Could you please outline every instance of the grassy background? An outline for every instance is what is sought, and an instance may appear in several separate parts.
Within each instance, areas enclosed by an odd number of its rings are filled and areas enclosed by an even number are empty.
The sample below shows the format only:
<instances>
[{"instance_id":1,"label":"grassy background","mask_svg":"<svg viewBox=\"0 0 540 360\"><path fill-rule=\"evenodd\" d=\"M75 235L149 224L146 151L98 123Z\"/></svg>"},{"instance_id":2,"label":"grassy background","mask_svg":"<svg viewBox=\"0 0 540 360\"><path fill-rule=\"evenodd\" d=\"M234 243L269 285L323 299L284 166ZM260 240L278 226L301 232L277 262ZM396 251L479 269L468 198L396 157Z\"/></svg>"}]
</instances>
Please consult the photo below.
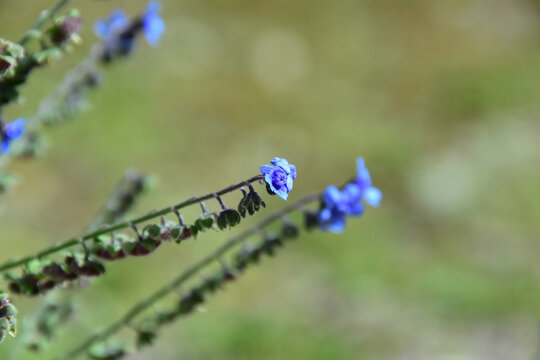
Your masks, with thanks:
<instances>
[{"instance_id":1,"label":"grassy background","mask_svg":"<svg viewBox=\"0 0 540 360\"><path fill-rule=\"evenodd\" d=\"M314 233L293 244L209 301L201 312L164 329L155 346L136 355L132 359L488 359L538 359L540 348L540 220L540 123L538 119L540 88L540 8L535 0L430 1L426 0L260 1L187 0L163 2L167 29L159 48L141 42L134 56L107 69L103 87L89 97L91 106L73 122L50 132L50 148L42 158L11 166L22 178L15 190L3 198L0 220L2 248L0 262L79 234L126 168L132 167L159 175L159 188L140 202L134 214L169 205L194 195L208 192L253 175L273 156L284 156L297 166L299 174L290 201L352 176L356 156L364 156L375 183L384 193L383 205L350 222L344 235ZM50 354L63 352L117 317L133 304L237 231L205 235L196 243L164 247L151 256L109 265L107 275L79 293L77 317L61 333ZM133 14L146 6L144 1L73 1L85 18L82 47L49 68L38 71L23 91L26 100L5 110L8 119L31 115L39 102L96 40L91 31L91 22L118 6ZM39 7L46 8L51 2L0 0L0 36L14 40L34 21ZM24 317L39 303L38 299L15 298L24 332ZM11 339L0 346L0 359L4 359L15 342ZM271 210L283 204L278 198L267 201ZM23 359L43 359L49 356L24 353ZM247 221L252 224L264 217L262 213Z\"/></svg>"}]
</instances>

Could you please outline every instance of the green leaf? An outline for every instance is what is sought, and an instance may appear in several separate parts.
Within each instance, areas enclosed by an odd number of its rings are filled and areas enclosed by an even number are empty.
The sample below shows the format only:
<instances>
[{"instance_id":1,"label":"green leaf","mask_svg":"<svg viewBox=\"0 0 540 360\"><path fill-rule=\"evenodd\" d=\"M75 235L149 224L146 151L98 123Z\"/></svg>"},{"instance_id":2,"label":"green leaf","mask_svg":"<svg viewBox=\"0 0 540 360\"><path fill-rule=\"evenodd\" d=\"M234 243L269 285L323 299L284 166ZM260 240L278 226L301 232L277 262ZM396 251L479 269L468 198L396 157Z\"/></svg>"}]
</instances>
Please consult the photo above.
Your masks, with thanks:
<instances>
[{"instance_id":1,"label":"green leaf","mask_svg":"<svg viewBox=\"0 0 540 360\"><path fill-rule=\"evenodd\" d=\"M171 230L169 234L174 240L178 240L180 237L182 233L182 230L183 228L179 226L177 226L172 229Z\"/></svg>"},{"instance_id":2,"label":"green leaf","mask_svg":"<svg viewBox=\"0 0 540 360\"><path fill-rule=\"evenodd\" d=\"M158 237L161 233L161 228L159 225L155 224L150 224L145 227L143 231L143 234L146 233L152 237L154 238Z\"/></svg>"},{"instance_id":3,"label":"green leaf","mask_svg":"<svg viewBox=\"0 0 540 360\"><path fill-rule=\"evenodd\" d=\"M220 230L223 230L227 228L227 218L226 214L222 211L218 216L217 220L217 224Z\"/></svg>"},{"instance_id":4,"label":"green leaf","mask_svg":"<svg viewBox=\"0 0 540 360\"><path fill-rule=\"evenodd\" d=\"M227 220L230 227L238 225L241 221L241 217L239 213L236 210L232 209L228 209L226 210L227 216Z\"/></svg>"},{"instance_id":5,"label":"green leaf","mask_svg":"<svg viewBox=\"0 0 540 360\"><path fill-rule=\"evenodd\" d=\"M288 221L285 221L283 225L281 230L281 234L284 238L289 239L295 238L299 236L299 231L295 224L292 223Z\"/></svg>"},{"instance_id":6,"label":"green leaf","mask_svg":"<svg viewBox=\"0 0 540 360\"><path fill-rule=\"evenodd\" d=\"M137 241L127 241L122 244L122 247L126 253L128 253L132 251L137 245Z\"/></svg>"},{"instance_id":7,"label":"green leaf","mask_svg":"<svg viewBox=\"0 0 540 360\"><path fill-rule=\"evenodd\" d=\"M139 349L146 346L152 345L152 344L157 336L156 332L150 331L138 331L137 336L136 344Z\"/></svg>"},{"instance_id":8,"label":"green leaf","mask_svg":"<svg viewBox=\"0 0 540 360\"><path fill-rule=\"evenodd\" d=\"M304 214L304 225L306 229L307 230L311 230L319 226L318 212L312 211L305 211Z\"/></svg>"},{"instance_id":9,"label":"green leaf","mask_svg":"<svg viewBox=\"0 0 540 360\"><path fill-rule=\"evenodd\" d=\"M213 226L214 222L214 214L207 213L200 216L196 221L196 223L198 222L203 230L205 229L209 229Z\"/></svg>"},{"instance_id":10,"label":"green leaf","mask_svg":"<svg viewBox=\"0 0 540 360\"><path fill-rule=\"evenodd\" d=\"M146 238L142 240L141 239L140 244L148 250L152 250L156 248L157 244L157 241L151 238Z\"/></svg>"}]
</instances>

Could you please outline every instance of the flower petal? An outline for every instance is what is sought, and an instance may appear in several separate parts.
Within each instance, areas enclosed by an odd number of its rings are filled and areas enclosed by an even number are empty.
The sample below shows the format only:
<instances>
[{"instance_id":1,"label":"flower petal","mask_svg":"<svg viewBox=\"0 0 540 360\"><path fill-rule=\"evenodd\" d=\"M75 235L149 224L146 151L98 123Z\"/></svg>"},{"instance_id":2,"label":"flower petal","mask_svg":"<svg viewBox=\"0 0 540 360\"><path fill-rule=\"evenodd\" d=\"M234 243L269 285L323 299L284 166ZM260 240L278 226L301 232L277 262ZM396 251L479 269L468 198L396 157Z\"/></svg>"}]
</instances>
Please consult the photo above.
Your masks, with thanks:
<instances>
[{"instance_id":1,"label":"flower petal","mask_svg":"<svg viewBox=\"0 0 540 360\"><path fill-rule=\"evenodd\" d=\"M162 5L161 4L159 1L151 1L148 5L146 11L146 13L152 13L156 14L160 12L161 10Z\"/></svg>"},{"instance_id":2,"label":"flower petal","mask_svg":"<svg viewBox=\"0 0 540 360\"><path fill-rule=\"evenodd\" d=\"M362 157L361 157L357 159L357 177L356 181L359 186L363 189L367 188L371 186L371 180L369 172Z\"/></svg>"},{"instance_id":3,"label":"flower petal","mask_svg":"<svg viewBox=\"0 0 540 360\"><path fill-rule=\"evenodd\" d=\"M376 207L379 205L382 198L382 192L378 189L374 187L369 187L364 191L363 198L368 204L374 207Z\"/></svg>"},{"instance_id":4,"label":"flower petal","mask_svg":"<svg viewBox=\"0 0 540 360\"><path fill-rule=\"evenodd\" d=\"M277 195L284 200L287 201L288 196L288 192L284 190L280 190L282 189L278 190L274 190L274 191L276 194Z\"/></svg>"},{"instance_id":5,"label":"flower petal","mask_svg":"<svg viewBox=\"0 0 540 360\"><path fill-rule=\"evenodd\" d=\"M10 123L6 125L4 131L6 136L10 138L12 140L19 138L23 134L25 125L25 119L23 118L19 118Z\"/></svg>"},{"instance_id":6,"label":"flower petal","mask_svg":"<svg viewBox=\"0 0 540 360\"><path fill-rule=\"evenodd\" d=\"M103 39L107 37L108 36L109 28L108 24L105 20L101 19L95 22L93 26L94 33L101 39Z\"/></svg>"},{"instance_id":7,"label":"flower petal","mask_svg":"<svg viewBox=\"0 0 540 360\"><path fill-rule=\"evenodd\" d=\"M290 170L290 174L293 180L296 179L297 175L296 166L291 164L289 164Z\"/></svg>"},{"instance_id":8,"label":"flower petal","mask_svg":"<svg viewBox=\"0 0 540 360\"><path fill-rule=\"evenodd\" d=\"M352 205L348 215L354 216L358 216L362 215L364 211L364 207L361 202L358 202Z\"/></svg>"},{"instance_id":9,"label":"flower petal","mask_svg":"<svg viewBox=\"0 0 540 360\"><path fill-rule=\"evenodd\" d=\"M260 169L261 173L265 175L268 174L272 173L274 171L274 167L270 165L264 165L260 167Z\"/></svg>"},{"instance_id":10,"label":"flower petal","mask_svg":"<svg viewBox=\"0 0 540 360\"><path fill-rule=\"evenodd\" d=\"M109 27L111 31L116 32L122 30L127 26L129 22L129 17L121 10L117 9L112 11L109 19L108 22Z\"/></svg>"},{"instance_id":11,"label":"flower petal","mask_svg":"<svg viewBox=\"0 0 540 360\"><path fill-rule=\"evenodd\" d=\"M10 140L7 138L3 138L1 142L1 150L4 154L8 152L9 150Z\"/></svg>"},{"instance_id":12,"label":"flower petal","mask_svg":"<svg viewBox=\"0 0 540 360\"><path fill-rule=\"evenodd\" d=\"M276 192L278 190L274 187L272 179L272 173L269 173L265 175L265 180L266 182L269 186L273 192Z\"/></svg>"},{"instance_id":13,"label":"flower petal","mask_svg":"<svg viewBox=\"0 0 540 360\"><path fill-rule=\"evenodd\" d=\"M271 160L271 162L272 164L280 167L288 174L290 174L291 170L289 166L289 164L287 160L283 158L276 157Z\"/></svg>"},{"instance_id":14,"label":"flower petal","mask_svg":"<svg viewBox=\"0 0 540 360\"><path fill-rule=\"evenodd\" d=\"M157 45L162 34L165 29L165 24L163 20L156 14L147 14L143 20L143 24L145 36L149 44L153 46Z\"/></svg>"},{"instance_id":15,"label":"flower petal","mask_svg":"<svg viewBox=\"0 0 540 360\"><path fill-rule=\"evenodd\" d=\"M327 207L332 207L336 205L340 200L341 196L340 192L338 188L334 186L330 186L325 189L325 191L323 195L323 201Z\"/></svg>"},{"instance_id":16,"label":"flower petal","mask_svg":"<svg viewBox=\"0 0 540 360\"><path fill-rule=\"evenodd\" d=\"M287 176L287 181L286 186L289 192L292 190L293 186L293 178L291 176Z\"/></svg>"},{"instance_id":17,"label":"flower petal","mask_svg":"<svg viewBox=\"0 0 540 360\"><path fill-rule=\"evenodd\" d=\"M127 26L129 22L129 17L122 11L117 9L112 11L108 19L100 19L95 22L93 28L96 35L101 39L105 39L112 35L116 34L123 30Z\"/></svg>"},{"instance_id":18,"label":"flower petal","mask_svg":"<svg viewBox=\"0 0 540 360\"><path fill-rule=\"evenodd\" d=\"M349 183L342 192L343 198L344 196L344 201L348 202L349 203L359 202L362 194L362 190L357 184Z\"/></svg>"},{"instance_id":19,"label":"flower petal","mask_svg":"<svg viewBox=\"0 0 540 360\"><path fill-rule=\"evenodd\" d=\"M338 214L333 214L332 218L329 223L327 227L331 232L335 233L339 233L343 232L345 228L346 220L345 215L342 213L336 213Z\"/></svg>"},{"instance_id":20,"label":"flower petal","mask_svg":"<svg viewBox=\"0 0 540 360\"><path fill-rule=\"evenodd\" d=\"M319 222L323 223L329 221L332 215L332 211L326 207L319 212Z\"/></svg>"}]
</instances>

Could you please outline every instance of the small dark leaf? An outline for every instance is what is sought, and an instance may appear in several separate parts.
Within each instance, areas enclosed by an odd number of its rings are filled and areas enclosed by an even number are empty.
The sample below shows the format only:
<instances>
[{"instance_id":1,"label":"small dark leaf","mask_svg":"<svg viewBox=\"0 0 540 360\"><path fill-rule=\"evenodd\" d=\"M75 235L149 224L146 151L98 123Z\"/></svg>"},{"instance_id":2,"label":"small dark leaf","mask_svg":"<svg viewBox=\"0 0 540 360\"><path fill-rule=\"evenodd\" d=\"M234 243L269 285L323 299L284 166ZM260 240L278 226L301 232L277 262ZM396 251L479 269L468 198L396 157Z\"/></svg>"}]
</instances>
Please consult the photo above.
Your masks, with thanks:
<instances>
[{"instance_id":1,"label":"small dark leaf","mask_svg":"<svg viewBox=\"0 0 540 360\"><path fill-rule=\"evenodd\" d=\"M220 230L223 230L227 228L227 218L226 214L222 211L218 216L217 220L217 224Z\"/></svg>"},{"instance_id":2,"label":"small dark leaf","mask_svg":"<svg viewBox=\"0 0 540 360\"><path fill-rule=\"evenodd\" d=\"M195 224L189 227L191 233L194 238L196 239L199 231L200 231L199 227Z\"/></svg>"},{"instance_id":3,"label":"small dark leaf","mask_svg":"<svg viewBox=\"0 0 540 360\"><path fill-rule=\"evenodd\" d=\"M227 215L227 219L228 225L232 227L238 225L241 221L241 217L237 210L231 209L227 209L223 211L225 211Z\"/></svg>"},{"instance_id":4,"label":"small dark leaf","mask_svg":"<svg viewBox=\"0 0 540 360\"><path fill-rule=\"evenodd\" d=\"M312 211L305 211L304 214L304 225L306 229L307 230L311 230L319 226L319 223L318 212Z\"/></svg>"},{"instance_id":5,"label":"small dark leaf","mask_svg":"<svg viewBox=\"0 0 540 360\"><path fill-rule=\"evenodd\" d=\"M283 242L277 237L273 235L270 235L266 236L262 245L261 250L268 255L273 256L275 252L275 248L283 245Z\"/></svg>"},{"instance_id":6,"label":"small dark leaf","mask_svg":"<svg viewBox=\"0 0 540 360\"><path fill-rule=\"evenodd\" d=\"M288 239L292 239L298 237L299 233L299 231L295 224L289 221L285 221L283 224L281 231L281 235L285 238Z\"/></svg>"},{"instance_id":7,"label":"small dark leaf","mask_svg":"<svg viewBox=\"0 0 540 360\"><path fill-rule=\"evenodd\" d=\"M182 229L182 233L180 237L176 242L179 243L184 240L189 238L192 237L192 233L190 229L191 228L185 227Z\"/></svg>"},{"instance_id":8,"label":"small dark leaf","mask_svg":"<svg viewBox=\"0 0 540 360\"><path fill-rule=\"evenodd\" d=\"M259 210L261 205L264 207L265 205L258 193L252 190L243 197L239 204L238 209L239 212L242 217L245 217L246 212L252 215Z\"/></svg>"},{"instance_id":9,"label":"small dark leaf","mask_svg":"<svg viewBox=\"0 0 540 360\"><path fill-rule=\"evenodd\" d=\"M124 242L122 245L123 250L127 253L131 253L131 252L137 245L137 241L126 241L128 242Z\"/></svg>"},{"instance_id":10,"label":"small dark leaf","mask_svg":"<svg viewBox=\"0 0 540 360\"><path fill-rule=\"evenodd\" d=\"M78 262L76 258L72 256L69 256L65 257L64 261L70 273L77 275L79 272L79 266Z\"/></svg>"},{"instance_id":11,"label":"small dark leaf","mask_svg":"<svg viewBox=\"0 0 540 360\"><path fill-rule=\"evenodd\" d=\"M43 273L48 276L52 278L61 279L65 279L67 275L62 266L56 263L55 263L48 265L43 268Z\"/></svg>"},{"instance_id":12,"label":"small dark leaf","mask_svg":"<svg viewBox=\"0 0 540 360\"><path fill-rule=\"evenodd\" d=\"M213 225L214 221L214 217L213 215L209 213L204 213L206 214L202 214L195 222L195 226L196 225L199 231L205 231L206 229L210 229Z\"/></svg>"},{"instance_id":13,"label":"small dark leaf","mask_svg":"<svg viewBox=\"0 0 540 360\"><path fill-rule=\"evenodd\" d=\"M93 260L88 260L80 269L81 274L91 277L96 276L98 276L104 273L105 273L105 269L104 265L97 261Z\"/></svg>"},{"instance_id":14,"label":"small dark leaf","mask_svg":"<svg viewBox=\"0 0 540 360\"><path fill-rule=\"evenodd\" d=\"M51 280L46 280L48 281L40 281L38 284L39 292L42 293L46 292L49 290L53 289L56 285L57 284L55 281Z\"/></svg>"},{"instance_id":15,"label":"small dark leaf","mask_svg":"<svg viewBox=\"0 0 540 360\"><path fill-rule=\"evenodd\" d=\"M248 194L250 201L254 204L256 209L258 210L259 208L263 203L262 199L261 198L258 193L253 190Z\"/></svg>"},{"instance_id":16,"label":"small dark leaf","mask_svg":"<svg viewBox=\"0 0 540 360\"><path fill-rule=\"evenodd\" d=\"M247 205L246 204L246 196L244 196L239 203L238 207L238 211L242 217L245 217Z\"/></svg>"},{"instance_id":17,"label":"small dark leaf","mask_svg":"<svg viewBox=\"0 0 540 360\"><path fill-rule=\"evenodd\" d=\"M137 344L137 348L139 349L146 346L152 345L152 344L157 336L156 332L150 331L138 331L136 343Z\"/></svg>"},{"instance_id":18,"label":"small dark leaf","mask_svg":"<svg viewBox=\"0 0 540 360\"><path fill-rule=\"evenodd\" d=\"M155 318L155 321L157 325L161 325L169 323L175 320L176 314L175 312L159 312Z\"/></svg>"},{"instance_id":19,"label":"small dark leaf","mask_svg":"<svg viewBox=\"0 0 540 360\"><path fill-rule=\"evenodd\" d=\"M182 227L179 226L172 228L169 234L172 239L177 240L179 239L182 233Z\"/></svg>"},{"instance_id":20,"label":"small dark leaf","mask_svg":"<svg viewBox=\"0 0 540 360\"><path fill-rule=\"evenodd\" d=\"M158 237L161 233L161 228L159 225L155 224L151 224L146 226L143 231L143 234L147 233L150 236L154 238Z\"/></svg>"},{"instance_id":21,"label":"small dark leaf","mask_svg":"<svg viewBox=\"0 0 540 360\"><path fill-rule=\"evenodd\" d=\"M137 256L143 256L148 254L152 252L160 246L161 242L161 241L150 238L146 238L144 239L136 242L134 247L129 252L130 255Z\"/></svg>"}]
</instances>

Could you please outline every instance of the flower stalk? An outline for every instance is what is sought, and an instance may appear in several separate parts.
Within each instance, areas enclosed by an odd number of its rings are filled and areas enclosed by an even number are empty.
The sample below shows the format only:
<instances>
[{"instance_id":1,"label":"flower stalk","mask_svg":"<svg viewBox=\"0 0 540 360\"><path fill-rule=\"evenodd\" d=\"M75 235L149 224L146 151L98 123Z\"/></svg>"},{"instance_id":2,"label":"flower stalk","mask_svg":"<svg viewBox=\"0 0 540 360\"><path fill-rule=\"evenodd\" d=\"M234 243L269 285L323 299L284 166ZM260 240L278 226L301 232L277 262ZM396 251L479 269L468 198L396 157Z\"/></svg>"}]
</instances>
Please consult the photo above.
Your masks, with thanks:
<instances>
[{"instance_id":1,"label":"flower stalk","mask_svg":"<svg viewBox=\"0 0 540 360\"><path fill-rule=\"evenodd\" d=\"M45 257L80 244L93 239L101 235L110 234L116 231L124 229L162 216L178 210L200 202L214 198L216 194L219 196L224 195L239 189L244 186L246 182L251 183L258 182L263 179L263 175L257 175L246 180L229 186L219 191L206 194L198 197L194 197L170 207L168 207L155 211L149 213L131 220L122 222L104 227L86 234L78 238L73 238L49 247L32 255L27 256L19 259L12 260L0 265L0 273L25 264L34 259L41 259Z\"/></svg>"},{"instance_id":2,"label":"flower stalk","mask_svg":"<svg viewBox=\"0 0 540 360\"><path fill-rule=\"evenodd\" d=\"M163 287L143 300L138 303L126 313L123 317L100 332L93 335L61 359L62 360L74 359L88 350L91 346L108 338L116 333L126 326L130 326L135 318L146 310L150 308L156 303L168 295L177 291L180 286L197 274L204 268L214 262L220 262L224 255L232 248L243 243L250 236L258 233L269 225L282 218L286 215L320 199L321 193L313 193L273 213L255 226L248 229L236 236L232 238L209 255L187 269L174 279Z\"/></svg>"}]
</instances>

